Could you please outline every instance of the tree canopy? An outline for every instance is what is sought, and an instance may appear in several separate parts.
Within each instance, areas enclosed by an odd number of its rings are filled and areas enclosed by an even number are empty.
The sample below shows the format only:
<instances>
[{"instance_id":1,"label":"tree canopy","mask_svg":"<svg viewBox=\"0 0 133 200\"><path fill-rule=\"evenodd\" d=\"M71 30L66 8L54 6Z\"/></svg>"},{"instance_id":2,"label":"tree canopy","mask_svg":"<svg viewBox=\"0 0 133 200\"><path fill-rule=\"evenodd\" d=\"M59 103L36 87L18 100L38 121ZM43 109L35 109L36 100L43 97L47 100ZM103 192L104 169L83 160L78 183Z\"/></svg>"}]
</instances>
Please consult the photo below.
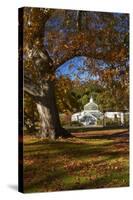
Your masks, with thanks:
<instances>
[{"instance_id":1,"label":"tree canopy","mask_svg":"<svg viewBox=\"0 0 133 200\"><path fill-rule=\"evenodd\" d=\"M30 96L32 101L36 104L43 105L45 107L49 108L51 113L54 113L54 106L52 107L47 103L50 98L50 91L54 91L54 86L56 86L56 99L59 111L64 112L68 110L72 112L75 110L80 110L87 101L91 92L93 94L96 100L100 105L102 110L107 109L121 110L125 109L123 105L128 109L129 85L129 15L125 13L109 13L103 12L81 11L57 9L31 8L24 8L23 19L20 19L20 23L23 23L24 40L23 45L18 51L23 51L23 57L24 69L24 85L25 93ZM79 68L79 77L77 77L73 80L69 77L57 77L56 73L58 69L68 61L80 56L86 58ZM88 77L88 81L83 83L79 80L82 72L87 72ZM50 121L50 125L54 120L52 114L50 119L44 120L46 122ZM75 64L72 62L69 68L74 68ZM54 92L51 98L54 99ZM46 112L45 108L41 113ZM53 103L51 104L56 105L55 100ZM25 95L25 99L27 102L27 98ZM91 80L89 76L93 77Z\"/></svg>"}]
</instances>

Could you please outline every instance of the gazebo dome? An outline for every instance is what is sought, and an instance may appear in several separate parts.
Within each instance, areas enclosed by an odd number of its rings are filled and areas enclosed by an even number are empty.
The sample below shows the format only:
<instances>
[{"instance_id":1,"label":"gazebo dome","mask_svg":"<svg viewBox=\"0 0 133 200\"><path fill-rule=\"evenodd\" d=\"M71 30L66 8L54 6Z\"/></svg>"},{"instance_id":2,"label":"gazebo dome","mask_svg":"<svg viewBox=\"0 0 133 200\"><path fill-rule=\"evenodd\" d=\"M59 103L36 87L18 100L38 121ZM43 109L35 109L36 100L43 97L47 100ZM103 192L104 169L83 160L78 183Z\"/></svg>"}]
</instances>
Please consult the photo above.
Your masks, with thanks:
<instances>
[{"instance_id":1,"label":"gazebo dome","mask_svg":"<svg viewBox=\"0 0 133 200\"><path fill-rule=\"evenodd\" d=\"M88 103L84 106L84 110L98 110L98 105L97 104L93 102L93 98L91 96L89 103Z\"/></svg>"}]
</instances>

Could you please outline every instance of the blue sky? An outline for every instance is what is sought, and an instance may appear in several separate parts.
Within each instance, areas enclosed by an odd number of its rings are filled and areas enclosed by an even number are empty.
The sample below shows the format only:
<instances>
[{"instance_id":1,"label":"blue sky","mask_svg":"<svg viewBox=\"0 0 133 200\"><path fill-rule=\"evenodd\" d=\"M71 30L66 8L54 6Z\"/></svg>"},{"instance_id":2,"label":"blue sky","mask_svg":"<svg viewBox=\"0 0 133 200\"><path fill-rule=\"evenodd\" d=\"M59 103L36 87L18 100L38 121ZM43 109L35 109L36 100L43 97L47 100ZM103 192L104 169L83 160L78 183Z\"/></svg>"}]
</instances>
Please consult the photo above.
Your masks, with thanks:
<instances>
[{"instance_id":1,"label":"blue sky","mask_svg":"<svg viewBox=\"0 0 133 200\"><path fill-rule=\"evenodd\" d=\"M81 57L76 57L70 60L69 60L59 67L56 72L57 77L59 77L63 75L70 77L72 80L75 79L75 78L78 74L80 69L81 69L81 67L85 66L86 57L80 56ZM85 74L87 77L87 75L84 71L83 75L82 72L80 75L81 79L85 77Z\"/></svg>"},{"instance_id":2,"label":"blue sky","mask_svg":"<svg viewBox=\"0 0 133 200\"><path fill-rule=\"evenodd\" d=\"M87 58L83 56L77 56L79 57L74 57L74 58L69 60L59 67L56 72L56 76L58 77L63 76L67 76L72 80L73 80L78 77L81 81L87 81L89 79L94 80L98 79L98 76L91 75L93 74L89 72L89 67L87 67L87 70L85 70L85 67L88 66L87 61ZM109 66L102 60L95 60L97 66L102 69L106 68Z\"/></svg>"},{"instance_id":3,"label":"blue sky","mask_svg":"<svg viewBox=\"0 0 133 200\"><path fill-rule=\"evenodd\" d=\"M59 77L64 75L67 76L72 80L73 80L78 77L81 81L85 81L89 78L93 79L93 80L98 78L96 76L92 76L89 71L87 67L87 70L85 70L84 66L85 68L86 64L87 58L83 56L78 56L80 57L74 57L73 59L69 60L59 67L56 72L56 76Z\"/></svg>"}]
</instances>

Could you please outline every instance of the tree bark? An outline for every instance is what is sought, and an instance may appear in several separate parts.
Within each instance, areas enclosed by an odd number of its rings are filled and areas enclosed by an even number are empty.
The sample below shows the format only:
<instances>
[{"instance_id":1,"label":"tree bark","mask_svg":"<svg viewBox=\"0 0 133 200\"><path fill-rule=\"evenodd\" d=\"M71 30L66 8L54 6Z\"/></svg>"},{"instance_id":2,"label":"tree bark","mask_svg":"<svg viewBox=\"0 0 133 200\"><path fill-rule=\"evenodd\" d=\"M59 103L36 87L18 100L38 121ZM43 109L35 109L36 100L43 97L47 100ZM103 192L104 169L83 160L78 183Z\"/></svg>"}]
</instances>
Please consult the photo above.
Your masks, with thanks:
<instances>
[{"instance_id":1,"label":"tree bark","mask_svg":"<svg viewBox=\"0 0 133 200\"><path fill-rule=\"evenodd\" d=\"M41 98L40 97L38 102L37 100L37 109L40 116L41 133L41 137L44 138L49 137L47 138L54 139L60 136L65 136L67 135L67 131L61 127L58 110L56 104L55 93L54 86L54 82L50 80L49 79L46 83L45 81L45 89L44 93L45 93Z\"/></svg>"}]
</instances>

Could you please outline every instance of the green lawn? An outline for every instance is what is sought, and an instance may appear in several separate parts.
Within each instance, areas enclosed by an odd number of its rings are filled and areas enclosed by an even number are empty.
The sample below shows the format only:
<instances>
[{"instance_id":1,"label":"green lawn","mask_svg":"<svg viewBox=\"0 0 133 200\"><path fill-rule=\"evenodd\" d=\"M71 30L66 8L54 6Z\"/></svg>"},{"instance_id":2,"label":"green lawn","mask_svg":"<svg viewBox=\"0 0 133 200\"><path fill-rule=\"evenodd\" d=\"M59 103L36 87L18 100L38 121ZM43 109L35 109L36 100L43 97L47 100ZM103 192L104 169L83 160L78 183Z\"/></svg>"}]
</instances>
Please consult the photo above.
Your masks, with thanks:
<instances>
[{"instance_id":1,"label":"green lawn","mask_svg":"<svg viewBox=\"0 0 133 200\"><path fill-rule=\"evenodd\" d=\"M62 190L83 189L96 188L105 188L110 187L129 186L129 156L128 131L120 129L121 130L109 130L91 131L83 133L72 133L75 137L64 139L60 138L55 141L51 141L38 139L34 137L28 136L24 136L24 191L27 192L59 191Z\"/></svg>"}]
</instances>

